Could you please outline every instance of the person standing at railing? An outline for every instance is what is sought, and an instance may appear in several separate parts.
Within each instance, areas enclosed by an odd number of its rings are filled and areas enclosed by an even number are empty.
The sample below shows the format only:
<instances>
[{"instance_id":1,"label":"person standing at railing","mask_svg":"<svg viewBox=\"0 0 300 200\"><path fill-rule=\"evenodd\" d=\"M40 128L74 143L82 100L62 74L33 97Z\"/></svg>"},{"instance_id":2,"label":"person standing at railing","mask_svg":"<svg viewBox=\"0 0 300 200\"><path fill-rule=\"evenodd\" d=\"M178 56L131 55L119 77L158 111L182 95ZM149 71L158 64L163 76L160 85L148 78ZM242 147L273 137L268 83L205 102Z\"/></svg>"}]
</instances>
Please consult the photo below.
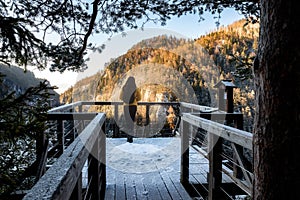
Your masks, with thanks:
<instances>
[{"instance_id":1,"label":"person standing at railing","mask_svg":"<svg viewBox=\"0 0 300 200\"><path fill-rule=\"evenodd\" d=\"M134 77L130 76L122 88L120 95L120 99L124 102L123 108L123 112L125 121L125 129L127 136L127 142L133 143L134 125L137 109L137 101L141 100L141 95L139 89L137 89Z\"/></svg>"}]
</instances>

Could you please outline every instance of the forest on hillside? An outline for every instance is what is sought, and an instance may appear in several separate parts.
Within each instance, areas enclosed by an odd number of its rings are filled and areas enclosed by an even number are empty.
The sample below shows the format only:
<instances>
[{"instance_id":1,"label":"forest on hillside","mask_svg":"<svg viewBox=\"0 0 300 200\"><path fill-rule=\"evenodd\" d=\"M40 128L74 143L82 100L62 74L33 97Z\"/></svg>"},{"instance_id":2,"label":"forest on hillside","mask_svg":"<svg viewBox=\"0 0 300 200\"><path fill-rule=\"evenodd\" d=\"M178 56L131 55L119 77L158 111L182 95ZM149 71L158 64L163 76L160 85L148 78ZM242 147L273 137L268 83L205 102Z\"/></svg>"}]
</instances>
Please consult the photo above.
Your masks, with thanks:
<instances>
[{"instance_id":1,"label":"forest on hillside","mask_svg":"<svg viewBox=\"0 0 300 200\"><path fill-rule=\"evenodd\" d=\"M37 85L46 80L42 79L36 78L33 72L27 70L26 72L21 68L11 65L13 66L9 66L2 64L0 64L0 75L1 81L0 94L0 98L3 98L9 94L13 92L17 96L18 96L24 93L28 88L37 86ZM53 94L52 98L53 102L53 104L58 105L59 103L59 94L52 90L51 93Z\"/></svg>"},{"instance_id":2,"label":"forest on hillside","mask_svg":"<svg viewBox=\"0 0 300 200\"><path fill-rule=\"evenodd\" d=\"M217 97L215 85L222 79L231 79L239 87L234 91L235 111L244 113L244 129L251 132L252 130L254 111L254 96L252 75L252 71L251 67L257 50L258 25L248 24L247 26L245 20L240 20L230 25L202 36L194 40L189 40L163 35L144 40L134 45L126 54L114 59L109 63L105 67L103 71L79 81L71 88L61 94L61 102L66 103L74 102L80 100L88 100L105 101L118 100L116 97L116 88L121 87L122 83L128 74L133 73L137 73L139 67L149 66L163 70L158 75L163 81L158 84L152 79L157 79L157 76L142 78L140 85L141 91L144 91L143 97L142 101L149 101L149 91L146 96L150 83L158 85L155 90L151 89L152 93L156 93L159 90L163 93L170 89L176 95L164 101L190 101L193 99L184 99L184 96L189 96L188 91L183 91L181 86L177 84L170 85L170 82L176 82L178 76L182 77L192 88L197 100L195 103L214 107L217 106ZM137 77L147 76L148 72L144 73L140 71ZM174 71L179 72L174 74ZM144 80L149 80L144 83Z\"/></svg>"}]
</instances>

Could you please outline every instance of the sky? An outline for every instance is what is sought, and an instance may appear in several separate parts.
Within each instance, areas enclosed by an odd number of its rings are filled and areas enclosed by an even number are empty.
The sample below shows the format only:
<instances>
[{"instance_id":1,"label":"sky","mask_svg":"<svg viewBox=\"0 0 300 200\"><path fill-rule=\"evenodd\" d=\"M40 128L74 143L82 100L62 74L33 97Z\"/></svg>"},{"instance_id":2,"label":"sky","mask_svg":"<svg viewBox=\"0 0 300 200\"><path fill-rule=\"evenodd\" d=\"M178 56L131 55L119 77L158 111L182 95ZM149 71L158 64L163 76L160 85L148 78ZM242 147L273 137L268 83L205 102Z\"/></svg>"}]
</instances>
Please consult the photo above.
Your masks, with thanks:
<instances>
[{"instance_id":1,"label":"sky","mask_svg":"<svg viewBox=\"0 0 300 200\"><path fill-rule=\"evenodd\" d=\"M45 78L50 81L51 85L59 87L56 91L60 94L75 84L79 80L95 73L102 69L105 63L109 62L112 58L116 58L124 53L135 44L142 40L164 34L189 39L195 39L202 35L204 35L217 29L216 20L213 15L206 13L204 16L205 20L200 22L198 16L192 15L183 16L179 18L175 17L168 21L165 26L160 26L160 24L156 24L150 23L145 26L144 30L130 30L125 32L126 36L119 34L114 36L109 40L106 34L92 36L90 41L99 45L105 44L105 49L101 54L97 53L92 53L88 54L89 61L87 63L88 69L82 73L73 72L67 71L63 73L55 72L51 72L47 69L41 71L34 69L33 71L36 77L41 78ZM235 11L231 10L226 10L221 14L220 26L226 26L244 17Z\"/></svg>"}]
</instances>

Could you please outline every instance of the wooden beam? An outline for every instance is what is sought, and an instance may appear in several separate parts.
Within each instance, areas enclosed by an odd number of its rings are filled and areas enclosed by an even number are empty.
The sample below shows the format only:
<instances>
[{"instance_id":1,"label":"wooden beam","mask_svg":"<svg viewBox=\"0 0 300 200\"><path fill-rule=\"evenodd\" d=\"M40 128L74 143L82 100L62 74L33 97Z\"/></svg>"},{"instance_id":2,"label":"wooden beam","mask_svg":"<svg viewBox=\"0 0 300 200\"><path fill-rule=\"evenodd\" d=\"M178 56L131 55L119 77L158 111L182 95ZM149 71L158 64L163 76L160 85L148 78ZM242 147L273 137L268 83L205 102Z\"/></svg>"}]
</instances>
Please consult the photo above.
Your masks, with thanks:
<instances>
[{"instance_id":1,"label":"wooden beam","mask_svg":"<svg viewBox=\"0 0 300 200\"><path fill-rule=\"evenodd\" d=\"M99 113L78 113L74 112L68 113L56 112L52 112L47 114L47 120L91 120L95 118L95 116Z\"/></svg>"},{"instance_id":2,"label":"wooden beam","mask_svg":"<svg viewBox=\"0 0 300 200\"><path fill-rule=\"evenodd\" d=\"M82 192L82 172L79 176L79 177L74 189L73 190L72 195L71 193L71 198L69 199L76 200L82 200L83 195Z\"/></svg>"},{"instance_id":3,"label":"wooden beam","mask_svg":"<svg viewBox=\"0 0 300 200\"><path fill-rule=\"evenodd\" d=\"M181 129L180 127L181 133L181 175L180 179L182 184L184 184L184 185L189 183L189 124L185 121L181 121Z\"/></svg>"},{"instance_id":4,"label":"wooden beam","mask_svg":"<svg viewBox=\"0 0 300 200\"><path fill-rule=\"evenodd\" d=\"M59 112L66 111L70 109L74 109L72 108L82 105L82 103L83 102L79 101L74 103L64 105L50 109L48 112L48 113L55 112Z\"/></svg>"},{"instance_id":5,"label":"wooden beam","mask_svg":"<svg viewBox=\"0 0 300 200\"><path fill-rule=\"evenodd\" d=\"M222 179L222 158L221 154L222 150L222 138L218 137L218 136L213 134L209 134L209 139L208 137L209 145L209 150L208 154L209 162L209 173L207 179L208 177L208 186L209 190L208 197L209 200L218 200L222 199L222 193L221 189Z\"/></svg>"},{"instance_id":6,"label":"wooden beam","mask_svg":"<svg viewBox=\"0 0 300 200\"><path fill-rule=\"evenodd\" d=\"M180 106L182 110L183 109L187 108L199 111L206 112L213 112L218 111L218 108L213 108L211 107L198 105L184 102L180 102Z\"/></svg>"},{"instance_id":7,"label":"wooden beam","mask_svg":"<svg viewBox=\"0 0 300 200\"><path fill-rule=\"evenodd\" d=\"M229 141L240 145L248 149L252 150L252 140L253 136L252 133L251 133L244 131L231 127L209 120L196 116L193 115L189 113L183 113L182 120L187 121L187 122L205 130L206 130L210 133L216 135L225 139Z\"/></svg>"}]
</instances>

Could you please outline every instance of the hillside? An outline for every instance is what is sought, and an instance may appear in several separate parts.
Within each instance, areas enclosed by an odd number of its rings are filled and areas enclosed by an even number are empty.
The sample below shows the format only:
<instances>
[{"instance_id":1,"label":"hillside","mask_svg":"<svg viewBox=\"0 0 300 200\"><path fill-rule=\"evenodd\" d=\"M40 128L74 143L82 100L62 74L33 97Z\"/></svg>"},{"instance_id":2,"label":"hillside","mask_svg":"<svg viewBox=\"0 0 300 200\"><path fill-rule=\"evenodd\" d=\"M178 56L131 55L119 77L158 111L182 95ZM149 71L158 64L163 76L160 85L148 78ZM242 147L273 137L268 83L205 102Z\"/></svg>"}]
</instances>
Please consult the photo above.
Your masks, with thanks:
<instances>
[{"instance_id":1,"label":"hillside","mask_svg":"<svg viewBox=\"0 0 300 200\"><path fill-rule=\"evenodd\" d=\"M10 66L10 67L0 64L0 74L4 75L2 78L0 92L0 98L2 98L8 94L12 92L15 92L16 96L18 96L26 91L29 87L38 86L40 82L45 80L36 78L32 71L28 71L24 72L24 69L14 66ZM59 101L59 95L55 91L51 91L52 94L55 94L51 97L53 98L53 103L58 105Z\"/></svg>"},{"instance_id":2,"label":"hillside","mask_svg":"<svg viewBox=\"0 0 300 200\"><path fill-rule=\"evenodd\" d=\"M217 32L212 32L197 39L196 42L201 45L207 50L217 66L220 70L221 75L221 79L226 78L232 79L238 88L234 90L234 102L236 111L241 111L244 115L244 129L247 131L252 132L253 119L255 110L254 101L254 87L252 71L252 66L254 58L255 58L258 46L259 24L249 24L245 25L245 20L240 20L228 26L220 28Z\"/></svg>"},{"instance_id":3,"label":"hillside","mask_svg":"<svg viewBox=\"0 0 300 200\"><path fill-rule=\"evenodd\" d=\"M201 105L216 106L217 99L214 85L220 80L226 78L232 79L239 88L235 90L235 100L236 110L242 111L245 116L245 124L246 130L251 131L254 109L254 97L251 66L257 49L258 26L253 24L245 26L245 20L240 20L227 27L223 27L218 30L202 36L194 40L179 39L175 37L163 35L144 40L134 45L126 54L114 59L105 68L102 72L77 82L74 86L61 95L61 101L65 103L81 100L93 100L102 101L119 100L118 93L124 81L130 74L136 77L138 85L142 92L142 101L186 101L200 104Z\"/></svg>"}]
</instances>

